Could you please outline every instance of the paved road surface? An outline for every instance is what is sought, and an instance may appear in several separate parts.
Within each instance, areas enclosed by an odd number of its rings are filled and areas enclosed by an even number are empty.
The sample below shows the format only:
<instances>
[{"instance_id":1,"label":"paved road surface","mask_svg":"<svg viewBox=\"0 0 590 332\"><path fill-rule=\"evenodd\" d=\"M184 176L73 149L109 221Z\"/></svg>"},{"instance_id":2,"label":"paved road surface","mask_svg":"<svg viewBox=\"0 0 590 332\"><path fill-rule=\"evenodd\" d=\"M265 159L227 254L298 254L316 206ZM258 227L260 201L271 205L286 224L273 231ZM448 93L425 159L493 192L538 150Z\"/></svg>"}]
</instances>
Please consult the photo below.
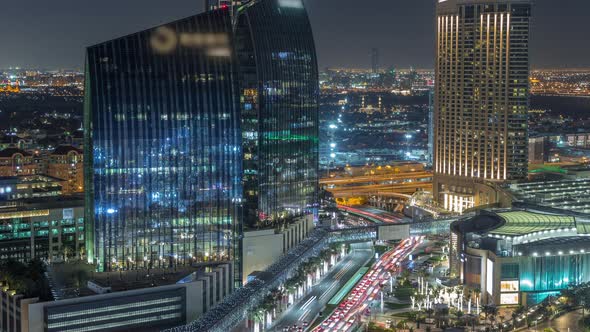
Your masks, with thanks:
<instances>
[{"instance_id":1,"label":"paved road surface","mask_svg":"<svg viewBox=\"0 0 590 332\"><path fill-rule=\"evenodd\" d=\"M550 327L560 332L583 332L582 328L578 326L579 319L582 319L582 311L578 310L573 312L567 313L559 317L552 321L543 323L537 325L536 330L534 324L528 331L543 331L545 328Z\"/></svg>"},{"instance_id":2,"label":"paved road surface","mask_svg":"<svg viewBox=\"0 0 590 332\"><path fill-rule=\"evenodd\" d=\"M304 321L310 323L328 302L354 275L373 255L370 249L364 250L356 250L335 266L332 270L319 284L314 287L312 291L299 301L299 303L289 309L281 319L274 324L274 328L270 331L282 331L284 327L291 327L294 325L302 326Z\"/></svg>"}]
</instances>

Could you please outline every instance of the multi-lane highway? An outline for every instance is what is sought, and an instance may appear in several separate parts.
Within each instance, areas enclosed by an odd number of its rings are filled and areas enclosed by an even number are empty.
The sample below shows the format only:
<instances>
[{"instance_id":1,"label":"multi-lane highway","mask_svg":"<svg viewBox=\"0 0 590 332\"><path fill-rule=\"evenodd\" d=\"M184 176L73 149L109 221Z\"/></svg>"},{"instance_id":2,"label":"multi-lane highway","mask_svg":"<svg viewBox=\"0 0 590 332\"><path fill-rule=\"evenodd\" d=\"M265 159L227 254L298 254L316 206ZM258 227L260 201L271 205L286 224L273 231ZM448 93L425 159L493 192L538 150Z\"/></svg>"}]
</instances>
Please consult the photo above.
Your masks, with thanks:
<instances>
[{"instance_id":1,"label":"multi-lane highway","mask_svg":"<svg viewBox=\"0 0 590 332\"><path fill-rule=\"evenodd\" d=\"M327 331L351 331L359 325L359 321L363 315L367 314L370 309L371 302L376 299L382 285L386 283L389 278L390 271L398 271L399 263L417 247L423 240L423 238L411 238L403 241L393 250L386 253L378 260L353 289L347 298L339 304L338 308L317 327L314 330L314 332Z\"/></svg>"},{"instance_id":2,"label":"multi-lane highway","mask_svg":"<svg viewBox=\"0 0 590 332\"><path fill-rule=\"evenodd\" d=\"M342 289L345 285L357 272L362 267L372 258L372 251L369 245L362 246L355 245L356 249L349 255L336 265L312 291L291 308L277 321L273 325L272 331L282 331L286 328L293 330L294 326L302 328L311 323L324 307L338 291Z\"/></svg>"},{"instance_id":3,"label":"multi-lane highway","mask_svg":"<svg viewBox=\"0 0 590 332\"><path fill-rule=\"evenodd\" d=\"M396 223L411 222L411 219L406 217L402 214L389 212L376 208L368 206L354 207L350 207L339 205L338 208L342 211L354 214L365 218L378 223Z\"/></svg>"},{"instance_id":4,"label":"multi-lane highway","mask_svg":"<svg viewBox=\"0 0 590 332\"><path fill-rule=\"evenodd\" d=\"M333 194L335 198L362 196L386 196L397 195L401 197L414 194L412 193L422 190L432 190L432 173L423 171L417 171L415 172L408 172L391 174L368 175L349 177L345 177L325 178L320 180L320 184Z\"/></svg>"},{"instance_id":5,"label":"multi-lane highway","mask_svg":"<svg viewBox=\"0 0 590 332\"><path fill-rule=\"evenodd\" d=\"M370 175L365 176L345 177L323 178L319 181L321 185L334 186L339 186L355 184L381 184L404 183L411 181L428 181L432 179L432 172L418 171L416 172L409 172L394 174Z\"/></svg>"}]
</instances>

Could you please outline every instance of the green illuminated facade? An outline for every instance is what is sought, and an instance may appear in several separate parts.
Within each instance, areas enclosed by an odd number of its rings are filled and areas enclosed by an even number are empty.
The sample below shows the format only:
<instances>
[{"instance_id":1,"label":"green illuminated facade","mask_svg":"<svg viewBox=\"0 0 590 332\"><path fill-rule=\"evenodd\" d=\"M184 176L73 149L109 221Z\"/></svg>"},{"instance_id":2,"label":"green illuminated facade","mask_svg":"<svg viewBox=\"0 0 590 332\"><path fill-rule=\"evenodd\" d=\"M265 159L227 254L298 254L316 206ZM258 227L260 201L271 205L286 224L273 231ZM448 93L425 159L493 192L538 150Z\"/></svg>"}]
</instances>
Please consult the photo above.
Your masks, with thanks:
<instances>
[{"instance_id":1,"label":"green illuminated facade","mask_svg":"<svg viewBox=\"0 0 590 332\"><path fill-rule=\"evenodd\" d=\"M58 260L65 260L84 256L84 214L83 201L80 199L53 201L51 199L42 203L31 203L23 204L19 207L5 207L0 214L0 261L9 260L15 260L25 264L34 259L53 261Z\"/></svg>"},{"instance_id":2,"label":"green illuminated facade","mask_svg":"<svg viewBox=\"0 0 590 332\"><path fill-rule=\"evenodd\" d=\"M261 0L250 2L239 9L236 21L236 47L240 65L242 114L242 133L244 157L244 180L245 222L249 225L272 224L288 217L316 213L318 201L317 195L319 152L318 132L319 128L318 111L319 87L316 53L311 27L303 3L298 0Z\"/></svg>"}]
</instances>

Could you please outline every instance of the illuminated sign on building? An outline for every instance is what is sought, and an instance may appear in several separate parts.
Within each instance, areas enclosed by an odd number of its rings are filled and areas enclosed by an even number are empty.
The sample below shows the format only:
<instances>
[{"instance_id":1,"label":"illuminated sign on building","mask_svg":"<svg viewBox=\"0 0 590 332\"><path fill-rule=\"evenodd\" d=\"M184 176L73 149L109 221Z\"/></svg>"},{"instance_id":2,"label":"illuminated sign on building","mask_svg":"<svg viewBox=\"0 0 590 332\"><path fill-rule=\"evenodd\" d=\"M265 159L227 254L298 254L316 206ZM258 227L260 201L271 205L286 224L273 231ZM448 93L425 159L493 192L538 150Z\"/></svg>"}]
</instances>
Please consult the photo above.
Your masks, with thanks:
<instances>
[{"instance_id":1,"label":"illuminated sign on building","mask_svg":"<svg viewBox=\"0 0 590 332\"><path fill-rule=\"evenodd\" d=\"M518 304L519 302L519 294L517 293L503 293L505 294L501 294L500 300L500 304L503 305L511 305Z\"/></svg>"},{"instance_id":2,"label":"illuminated sign on building","mask_svg":"<svg viewBox=\"0 0 590 332\"><path fill-rule=\"evenodd\" d=\"M154 30L150 40L150 44L155 51L160 54L168 54L174 52L179 45L187 48L204 49L208 50L210 56L231 56L230 45L229 46L230 40L228 35L224 33L212 33L186 32L178 33L169 27L162 26Z\"/></svg>"},{"instance_id":3,"label":"illuminated sign on building","mask_svg":"<svg viewBox=\"0 0 590 332\"><path fill-rule=\"evenodd\" d=\"M519 290L519 281L517 280L513 280L515 281L501 281L501 291L502 293L507 292L518 292Z\"/></svg>"}]
</instances>

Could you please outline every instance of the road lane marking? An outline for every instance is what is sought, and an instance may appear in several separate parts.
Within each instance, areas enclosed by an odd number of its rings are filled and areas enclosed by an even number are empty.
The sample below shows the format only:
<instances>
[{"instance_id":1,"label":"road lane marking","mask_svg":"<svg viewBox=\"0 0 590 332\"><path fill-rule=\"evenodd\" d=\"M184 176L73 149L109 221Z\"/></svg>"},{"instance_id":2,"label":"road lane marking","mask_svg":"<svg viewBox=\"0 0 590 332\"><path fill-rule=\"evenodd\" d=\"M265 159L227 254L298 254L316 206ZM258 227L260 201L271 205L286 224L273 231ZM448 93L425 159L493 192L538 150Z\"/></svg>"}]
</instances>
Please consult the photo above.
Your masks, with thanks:
<instances>
[{"instance_id":1,"label":"road lane marking","mask_svg":"<svg viewBox=\"0 0 590 332\"><path fill-rule=\"evenodd\" d=\"M310 298L300 309L301 310L306 310L308 306L309 307L312 304L315 299L317 299L317 296L314 296Z\"/></svg>"},{"instance_id":2,"label":"road lane marking","mask_svg":"<svg viewBox=\"0 0 590 332\"><path fill-rule=\"evenodd\" d=\"M339 285L340 284L336 281L334 281L328 289L324 291L324 294L319 298L320 302L325 300L325 298L329 296L331 292L335 287Z\"/></svg>"}]
</instances>

